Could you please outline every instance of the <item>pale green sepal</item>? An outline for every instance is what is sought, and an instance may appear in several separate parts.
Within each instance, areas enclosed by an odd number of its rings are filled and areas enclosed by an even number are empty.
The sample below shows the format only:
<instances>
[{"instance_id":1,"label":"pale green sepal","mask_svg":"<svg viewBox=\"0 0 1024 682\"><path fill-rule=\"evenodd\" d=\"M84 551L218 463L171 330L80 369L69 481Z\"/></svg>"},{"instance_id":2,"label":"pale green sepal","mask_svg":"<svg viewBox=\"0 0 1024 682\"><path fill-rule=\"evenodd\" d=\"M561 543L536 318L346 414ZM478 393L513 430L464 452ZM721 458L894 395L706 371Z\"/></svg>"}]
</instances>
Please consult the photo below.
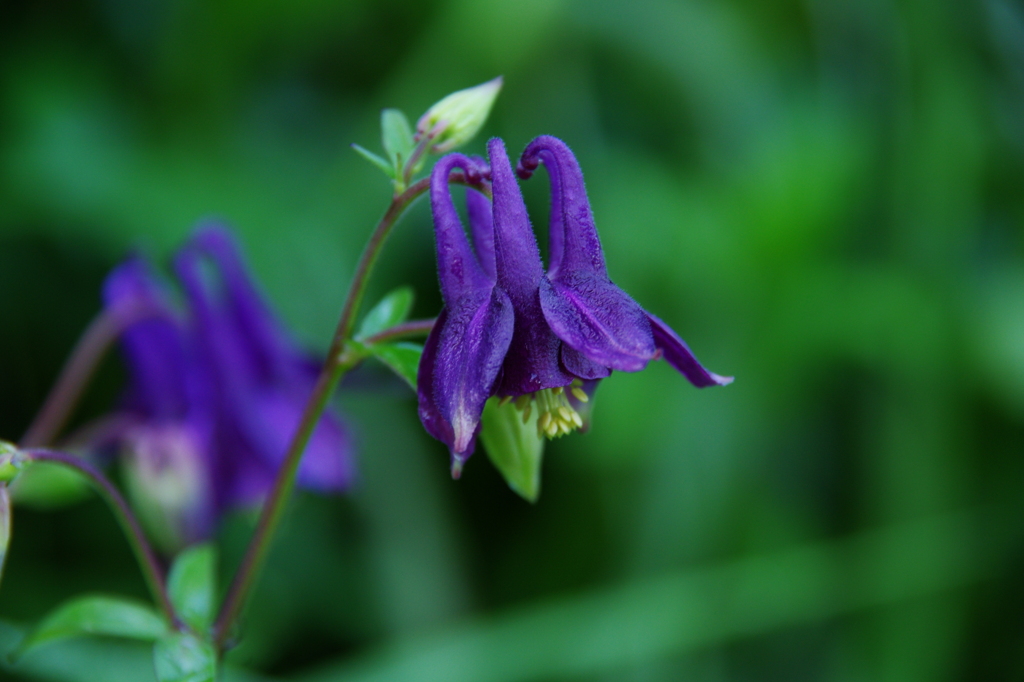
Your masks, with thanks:
<instances>
[{"instance_id":1,"label":"pale green sepal","mask_svg":"<svg viewBox=\"0 0 1024 682\"><path fill-rule=\"evenodd\" d=\"M364 318L355 337L357 340L361 340L401 323L406 320L412 307L414 298L413 290L409 287L400 287L390 292L376 304Z\"/></svg>"},{"instance_id":2,"label":"pale green sepal","mask_svg":"<svg viewBox=\"0 0 1024 682\"><path fill-rule=\"evenodd\" d=\"M0 483L0 581L2 581L6 558L9 547L11 534L11 504L10 493L6 484Z\"/></svg>"},{"instance_id":3,"label":"pale green sepal","mask_svg":"<svg viewBox=\"0 0 1024 682\"><path fill-rule=\"evenodd\" d=\"M413 134L409 123L404 113L397 109L388 108L381 111L381 126L383 147L396 171L396 177L400 172L402 164L409 159L414 146Z\"/></svg>"},{"instance_id":4,"label":"pale green sepal","mask_svg":"<svg viewBox=\"0 0 1024 682\"><path fill-rule=\"evenodd\" d=\"M533 410L525 425L522 420L522 414L511 402L499 406L499 398L493 397L486 402L482 416L480 438L489 458L505 479L510 488L531 503L537 501L540 490L540 479L544 441L538 434L537 424L538 410Z\"/></svg>"},{"instance_id":5,"label":"pale green sepal","mask_svg":"<svg viewBox=\"0 0 1024 682\"><path fill-rule=\"evenodd\" d=\"M369 352L386 365L407 383L415 392L417 385L417 376L419 364L423 350L423 345L407 342L377 344L368 347Z\"/></svg>"},{"instance_id":6,"label":"pale green sepal","mask_svg":"<svg viewBox=\"0 0 1024 682\"><path fill-rule=\"evenodd\" d=\"M479 85L452 93L430 107L417 123L417 138L436 131L431 150L436 153L444 153L467 142L477 134L485 122L503 83L503 78L499 77Z\"/></svg>"},{"instance_id":7,"label":"pale green sepal","mask_svg":"<svg viewBox=\"0 0 1024 682\"><path fill-rule=\"evenodd\" d=\"M175 559L169 573L167 586L170 599L178 614L186 624L201 632L206 631L212 623L216 610L216 549L212 544L204 543L187 548Z\"/></svg>"},{"instance_id":8,"label":"pale green sepal","mask_svg":"<svg viewBox=\"0 0 1024 682\"><path fill-rule=\"evenodd\" d=\"M162 616L150 606L124 598L93 595L75 598L54 609L22 642L11 658L21 657L28 651L44 643L64 638L88 635L113 636L154 642L168 632L168 625Z\"/></svg>"},{"instance_id":9,"label":"pale green sepal","mask_svg":"<svg viewBox=\"0 0 1024 682\"><path fill-rule=\"evenodd\" d=\"M204 641L189 633L171 633L160 639L154 647L154 665L158 682L215 682L217 673L217 657L211 642Z\"/></svg>"},{"instance_id":10,"label":"pale green sepal","mask_svg":"<svg viewBox=\"0 0 1024 682\"><path fill-rule=\"evenodd\" d=\"M394 167L384 159L353 142L350 146L358 153L380 169L393 181L396 177Z\"/></svg>"}]
</instances>

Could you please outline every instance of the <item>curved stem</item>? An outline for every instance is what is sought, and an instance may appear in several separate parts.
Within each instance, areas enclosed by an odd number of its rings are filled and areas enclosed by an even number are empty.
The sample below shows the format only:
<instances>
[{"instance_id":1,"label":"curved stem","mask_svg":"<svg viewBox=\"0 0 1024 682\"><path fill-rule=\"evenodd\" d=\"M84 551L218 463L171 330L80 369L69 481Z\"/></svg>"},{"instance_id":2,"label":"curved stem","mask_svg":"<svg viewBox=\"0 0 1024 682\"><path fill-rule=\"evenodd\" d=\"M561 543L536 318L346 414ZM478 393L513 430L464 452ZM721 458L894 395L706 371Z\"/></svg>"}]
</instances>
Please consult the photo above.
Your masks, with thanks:
<instances>
[{"instance_id":1,"label":"curved stem","mask_svg":"<svg viewBox=\"0 0 1024 682\"><path fill-rule=\"evenodd\" d=\"M424 178L393 198L390 205L372 233L360 257L325 362L267 499L263 506L253 535L232 581L213 627L213 635L218 648L223 649L233 624L244 606L269 550L274 533L280 522L286 503L290 496L304 451L334 390L342 378L361 358L347 353L345 346L351 335L370 274L385 242L398 219L415 200L429 189L429 178ZM464 174L452 174L449 183L467 184Z\"/></svg>"},{"instance_id":2,"label":"curved stem","mask_svg":"<svg viewBox=\"0 0 1024 682\"><path fill-rule=\"evenodd\" d=\"M412 320L389 328L381 331L373 335L361 339L362 343L369 345L411 337L425 336L429 334L436 322L436 318L422 320Z\"/></svg>"},{"instance_id":3,"label":"curved stem","mask_svg":"<svg viewBox=\"0 0 1024 682\"><path fill-rule=\"evenodd\" d=\"M420 140L411 153L409 158L404 167L402 180L405 185L409 184L416 169L416 166L434 139L434 135L430 134Z\"/></svg>"},{"instance_id":4,"label":"curved stem","mask_svg":"<svg viewBox=\"0 0 1024 682\"><path fill-rule=\"evenodd\" d=\"M345 340L350 337L371 271L375 264L383 245L401 214L421 195L429 189L429 177L419 181L394 198L370 237L362 253L356 268L332 342L327 361L330 365L333 356L339 352Z\"/></svg>"},{"instance_id":5,"label":"curved stem","mask_svg":"<svg viewBox=\"0 0 1024 682\"><path fill-rule=\"evenodd\" d=\"M91 322L76 344L42 407L20 441L22 447L38 447L47 445L53 440L63 427L103 357L120 334L133 324L155 312L151 307L131 305L102 310Z\"/></svg>"},{"instance_id":6,"label":"curved stem","mask_svg":"<svg viewBox=\"0 0 1024 682\"><path fill-rule=\"evenodd\" d=\"M31 461L54 463L74 469L87 477L101 495L106 499L126 534L142 570L147 583L157 604L174 627L181 627L181 622L176 613L168 595L163 571L155 554L145 537L140 525L127 503L118 490L100 470L82 458L62 452L42 449L29 449L20 451Z\"/></svg>"}]
</instances>

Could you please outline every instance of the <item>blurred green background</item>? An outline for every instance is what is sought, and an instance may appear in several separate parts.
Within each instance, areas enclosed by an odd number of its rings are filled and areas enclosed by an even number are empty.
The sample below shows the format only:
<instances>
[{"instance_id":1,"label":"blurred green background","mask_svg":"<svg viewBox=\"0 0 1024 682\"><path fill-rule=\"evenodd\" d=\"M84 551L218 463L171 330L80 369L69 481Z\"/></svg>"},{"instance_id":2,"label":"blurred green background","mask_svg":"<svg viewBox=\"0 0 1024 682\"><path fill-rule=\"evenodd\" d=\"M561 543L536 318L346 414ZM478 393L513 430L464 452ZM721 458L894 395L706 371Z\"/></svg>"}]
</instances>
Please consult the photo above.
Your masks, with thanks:
<instances>
[{"instance_id":1,"label":"blurred green background","mask_svg":"<svg viewBox=\"0 0 1024 682\"><path fill-rule=\"evenodd\" d=\"M325 349L361 245L390 197L388 181L347 147L353 141L378 151L378 111L392 105L414 118L446 93L504 74L506 83L484 132L465 151L482 153L487 135L501 135L514 156L538 133L564 138L579 155L614 281L679 331L709 368L738 378L729 388L696 391L664 363L602 383L592 431L548 446L540 503L532 507L510 491L481 453L453 483L444 447L421 432L411 391L346 389L339 400L359 438L361 485L347 498L301 497L294 506L231 657L237 679L467 681L1024 680L1024 457L1024 6L1009 0L727 0L520 0L241 1L99 0L72 2L7 0L0 10L0 436L15 440L28 424L80 330L98 309L101 278L134 247L165 260L201 217L220 216L234 225L264 291L303 344ZM145 597L145 587L109 512L94 498L60 510L18 507L8 569L0 595L0 644L70 595L93 590ZM100 640L46 647L0 675L19 680L147 680L151 676L148 649ZM439 309L428 207L421 201L395 232L371 289L371 299L404 282L416 286L418 317ZM100 415L116 398L124 374L114 358L106 363L78 418ZM245 546L250 520L239 516L221 534L227 576ZM543 174L523 186L537 224L546 223L547 179Z\"/></svg>"}]
</instances>

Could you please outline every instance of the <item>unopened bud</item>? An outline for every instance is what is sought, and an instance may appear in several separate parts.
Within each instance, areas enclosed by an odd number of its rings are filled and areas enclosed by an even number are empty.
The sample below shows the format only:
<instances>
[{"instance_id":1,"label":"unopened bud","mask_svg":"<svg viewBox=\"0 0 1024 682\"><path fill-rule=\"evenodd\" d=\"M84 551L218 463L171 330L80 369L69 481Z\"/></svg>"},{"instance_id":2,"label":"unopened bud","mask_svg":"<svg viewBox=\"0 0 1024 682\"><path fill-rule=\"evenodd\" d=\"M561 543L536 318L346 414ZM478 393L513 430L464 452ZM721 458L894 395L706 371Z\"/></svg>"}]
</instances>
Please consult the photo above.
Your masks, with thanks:
<instances>
[{"instance_id":1,"label":"unopened bud","mask_svg":"<svg viewBox=\"0 0 1024 682\"><path fill-rule=\"evenodd\" d=\"M124 447L125 478L132 503L152 539L162 550L172 553L193 542L202 538L211 531L214 519L213 502L208 470L203 458L198 434L183 425L170 425L137 427L126 437Z\"/></svg>"},{"instance_id":2,"label":"unopened bud","mask_svg":"<svg viewBox=\"0 0 1024 682\"><path fill-rule=\"evenodd\" d=\"M503 83L502 76L482 84L452 93L430 107L417 123L417 139L421 139L426 135L434 135L431 150L436 153L444 153L467 142L477 134L486 120Z\"/></svg>"}]
</instances>

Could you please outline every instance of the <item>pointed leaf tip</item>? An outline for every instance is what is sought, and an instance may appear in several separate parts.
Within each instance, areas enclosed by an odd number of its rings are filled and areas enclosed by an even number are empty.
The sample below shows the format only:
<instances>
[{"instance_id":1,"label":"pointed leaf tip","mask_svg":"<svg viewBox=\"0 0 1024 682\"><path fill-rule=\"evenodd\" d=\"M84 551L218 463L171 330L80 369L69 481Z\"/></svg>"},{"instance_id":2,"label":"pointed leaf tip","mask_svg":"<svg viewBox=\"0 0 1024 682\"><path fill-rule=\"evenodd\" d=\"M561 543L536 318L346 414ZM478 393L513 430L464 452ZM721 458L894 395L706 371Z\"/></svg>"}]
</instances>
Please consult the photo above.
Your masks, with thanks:
<instances>
[{"instance_id":1,"label":"pointed leaf tip","mask_svg":"<svg viewBox=\"0 0 1024 682\"><path fill-rule=\"evenodd\" d=\"M356 340L361 340L406 321L414 301L414 293L411 287L404 286L395 289L384 296L365 316L356 335Z\"/></svg>"},{"instance_id":2,"label":"pointed leaf tip","mask_svg":"<svg viewBox=\"0 0 1024 682\"><path fill-rule=\"evenodd\" d=\"M19 658L29 651L44 643L60 639L85 635L98 635L129 638L152 642L168 632L168 625L160 615L147 605L123 598L93 595L75 598L56 608L28 635L11 655L12 660Z\"/></svg>"},{"instance_id":3,"label":"pointed leaf tip","mask_svg":"<svg viewBox=\"0 0 1024 682\"><path fill-rule=\"evenodd\" d=\"M482 418L480 437L490 460L502 475L511 489L529 502L534 503L539 499L544 439L538 435L537 424L539 410L532 410L529 419L524 423L520 412L511 401L501 405L500 398L492 397L486 402Z\"/></svg>"},{"instance_id":4,"label":"pointed leaf tip","mask_svg":"<svg viewBox=\"0 0 1024 682\"><path fill-rule=\"evenodd\" d=\"M349 146L356 152L379 168L389 179L395 180L395 171L393 166L384 159L357 144L353 143Z\"/></svg>"}]
</instances>

